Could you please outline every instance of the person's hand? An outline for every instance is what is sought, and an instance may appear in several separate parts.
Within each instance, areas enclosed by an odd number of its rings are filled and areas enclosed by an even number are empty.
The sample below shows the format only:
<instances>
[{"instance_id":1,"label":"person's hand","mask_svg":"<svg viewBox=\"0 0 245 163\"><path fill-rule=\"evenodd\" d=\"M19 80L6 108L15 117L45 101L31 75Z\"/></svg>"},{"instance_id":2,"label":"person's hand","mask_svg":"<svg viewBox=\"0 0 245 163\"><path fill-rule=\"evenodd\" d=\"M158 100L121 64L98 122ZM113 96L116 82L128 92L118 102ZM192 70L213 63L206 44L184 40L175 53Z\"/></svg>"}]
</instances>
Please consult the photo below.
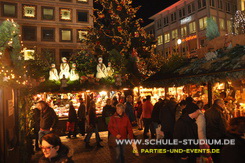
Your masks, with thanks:
<instances>
[{"instance_id":1,"label":"person's hand","mask_svg":"<svg viewBox=\"0 0 245 163\"><path fill-rule=\"evenodd\" d=\"M184 157L181 157L181 160L187 160L188 158L188 156Z\"/></svg>"},{"instance_id":2,"label":"person's hand","mask_svg":"<svg viewBox=\"0 0 245 163\"><path fill-rule=\"evenodd\" d=\"M115 136L117 137L115 138L120 139L121 137L121 135L119 134Z\"/></svg>"}]
</instances>

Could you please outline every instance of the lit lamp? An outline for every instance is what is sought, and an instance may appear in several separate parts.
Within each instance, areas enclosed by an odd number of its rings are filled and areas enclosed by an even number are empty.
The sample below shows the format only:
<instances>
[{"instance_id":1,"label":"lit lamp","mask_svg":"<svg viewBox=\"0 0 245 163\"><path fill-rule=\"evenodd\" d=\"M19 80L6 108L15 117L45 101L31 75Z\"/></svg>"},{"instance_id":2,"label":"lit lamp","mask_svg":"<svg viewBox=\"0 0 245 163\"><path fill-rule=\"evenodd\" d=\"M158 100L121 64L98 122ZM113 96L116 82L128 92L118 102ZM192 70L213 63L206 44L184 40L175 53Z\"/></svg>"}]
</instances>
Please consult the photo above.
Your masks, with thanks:
<instances>
[{"instance_id":1,"label":"lit lamp","mask_svg":"<svg viewBox=\"0 0 245 163\"><path fill-rule=\"evenodd\" d=\"M180 40L179 38L177 41L179 52L179 54L180 52L181 54L180 45L182 42L181 38Z\"/></svg>"}]
</instances>

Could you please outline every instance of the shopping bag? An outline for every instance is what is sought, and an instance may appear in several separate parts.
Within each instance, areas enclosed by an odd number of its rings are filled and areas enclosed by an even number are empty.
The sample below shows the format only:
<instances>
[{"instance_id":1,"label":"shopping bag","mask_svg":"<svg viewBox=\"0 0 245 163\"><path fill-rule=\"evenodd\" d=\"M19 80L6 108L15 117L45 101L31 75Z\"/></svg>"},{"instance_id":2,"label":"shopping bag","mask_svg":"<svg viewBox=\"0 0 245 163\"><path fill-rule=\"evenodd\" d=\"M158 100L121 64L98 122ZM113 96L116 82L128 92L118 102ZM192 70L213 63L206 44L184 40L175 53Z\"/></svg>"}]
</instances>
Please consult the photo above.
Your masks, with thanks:
<instances>
[{"instance_id":1,"label":"shopping bag","mask_svg":"<svg viewBox=\"0 0 245 163\"><path fill-rule=\"evenodd\" d=\"M162 126L161 125L160 123L156 129L156 138L159 139L160 139L164 138L164 134L162 130L161 129Z\"/></svg>"},{"instance_id":2,"label":"shopping bag","mask_svg":"<svg viewBox=\"0 0 245 163\"><path fill-rule=\"evenodd\" d=\"M133 153L136 155L134 156L139 156L139 152L137 146L135 142L132 143Z\"/></svg>"}]
</instances>

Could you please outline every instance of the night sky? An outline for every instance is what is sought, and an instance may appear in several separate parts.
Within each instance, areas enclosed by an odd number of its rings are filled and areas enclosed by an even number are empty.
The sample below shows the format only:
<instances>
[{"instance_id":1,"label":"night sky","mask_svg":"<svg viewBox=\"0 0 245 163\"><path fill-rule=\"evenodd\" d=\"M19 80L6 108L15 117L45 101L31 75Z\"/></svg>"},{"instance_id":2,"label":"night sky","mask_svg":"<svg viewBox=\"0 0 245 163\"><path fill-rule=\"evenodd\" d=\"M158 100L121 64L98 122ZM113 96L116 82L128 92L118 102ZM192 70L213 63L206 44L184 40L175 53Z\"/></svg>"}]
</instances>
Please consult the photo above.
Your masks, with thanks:
<instances>
[{"instance_id":1,"label":"night sky","mask_svg":"<svg viewBox=\"0 0 245 163\"><path fill-rule=\"evenodd\" d=\"M180 0L133 0L133 5L136 6L142 6L138 12L137 15L138 18L142 18L144 19L144 23L142 25L144 26L150 23L152 21L148 19L150 17L162 10L171 5L175 3Z\"/></svg>"}]
</instances>

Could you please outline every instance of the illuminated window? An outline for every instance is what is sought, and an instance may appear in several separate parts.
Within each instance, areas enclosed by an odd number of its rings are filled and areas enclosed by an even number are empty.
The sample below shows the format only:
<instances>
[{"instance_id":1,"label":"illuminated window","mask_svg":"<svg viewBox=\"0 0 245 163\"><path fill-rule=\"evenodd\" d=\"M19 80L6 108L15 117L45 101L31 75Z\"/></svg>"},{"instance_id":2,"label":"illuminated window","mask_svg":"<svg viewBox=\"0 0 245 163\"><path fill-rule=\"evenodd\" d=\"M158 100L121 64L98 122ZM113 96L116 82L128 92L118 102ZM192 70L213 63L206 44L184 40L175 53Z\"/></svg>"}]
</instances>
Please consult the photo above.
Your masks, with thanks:
<instances>
[{"instance_id":1,"label":"illuminated window","mask_svg":"<svg viewBox=\"0 0 245 163\"><path fill-rule=\"evenodd\" d=\"M195 33L196 31L196 26L195 22L191 22L193 23L189 23L189 33Z\"/></svg>"},{"instance_id":2,"label":"illuminated window","mask_svg":"<svg viewBox=\"0 0 245 163\"><path fill-rule=\"evenodd\" d=\"M185 26L183 27L181 27L181 36L183 37L187 36L187 27Z\"/></svg>"},{"instance_id":3,"label":"illuminated window","mask_svg":"<svg viewBox=\"0 0 245 163\"><path fill-rule=\"evenodd\" d=\"M36 41L37 37L36 35L37 27L29 26L22 26L22 37L24 41Z\"/></svg>"},{"instance_id":4,"label":"illuminated window","mask_svg":"<svg viewBox=\"0 0 245 163\"><path fill-rule=\"evenodd\" d=\"M72 30L70 29L61 29L60 32L60 41L63 42L72 42Z\"/></svg>"},{"instance_id":5,"label":"illuminated window","mask_svg":"<svg viewBox=\"0 0 245 163\"><path fill-rule=\"evenodd\" d=\"M207 25L207 17L206 17L199 19L199 26L200 30L202 30L206 29Z\"/></svg>"},{"instance_id":6,"label":"illuminated window","mask_svg":"<svg viewBox=\"0 0 245 163\"><path fill-rule=\"evenodd\" d=\"M170 42L170 33L165 33L164 36L164 43Z\"/></svg>"},{"instance_id":7,"label":"illuminated window","mask_svg":"<svg viewBox=\"0 0 245 163\"><path fill-rule=\"evenodd\" d=\"M3 3L2 6L3 12L2 10L2 15L8 17L17 17L17 4L11 3Z\"/></svg>"},{"instance_id":8,"label":"illuminated window","mask_svg":"<svg viewBox=\"0 0 245 163\"><path fill-rule=\"evenodd\" d=\"M77 0L77 2L83 3L87 3L89 1L87 0Z\"/></svg>"},{"instance_id":9,"label":"illuminated window","mask_svg":"<svg viewBox=\"0 0 245 163\"><path fill-rule=\"evenodd\" d=\"M60 20L71 21L72 16L71 15L72 10L70 9L60 9Z\"/></svg>"},{"instance_id":10,"label":"illuminated window","mask_svg":"<svg viewBox=\"0 0 245 163\"><path fill-rule=\"evenodd\" d=\"M77 35L78 33L78 41L84 40L85 39L88 32L89 31L83 30L78 30L77 33L78 31Z\"/></svg>"},{"instance_id":11,"label":"illuminated window","mask_svg":"<svg viewBox=\"0 0 245 163\"><path fill-rule=\"evenodd\" d=\"M30 5L23 5L23 17L26 18L36 18L36 6Z\"/></svg>"},{"instance_id":12,"label":"illuminated window","mask_svg":"<svg viewBox=\"0 0 245 163\"><path fill-rule=\"evenodd\" d=\"M88 22L88 11L77 11L77 21L80 22Z\"/></svg>"},{"instance_id":13,"label":"illuminated window","mask_svg":"<svg viewBox=\"0 0 245 163\"><path fill-rule=\"evenodd\" d=\"M157 38L157 44L159 45L163 44L163 36L161 35L160 34Z\"/></svg>"},{"instance_id":14,"label":"illuminated window","mask_svg":"<svg viewBox=\"0 0 245 163\"><path fill-rule=\"evenodd\" d=\"M217 23L217 17L213 16L210 17Z\"/></svg>"},{"instance_id":15,"label":"illuminated window","mask_svg":"<svg viewBox=\"0 0 245 163\"><path fill-rule=\"evenodd\" d=\"M220 18L219 21L220 30L225 30L225 24L224 19Z\"/></svg>"},{"instance_id":16,"label":"illuminated window","mask_svg":"<svg viewBox=\"0 0 245 163\"><path fill-rule=\"evenodd\" d=\"M228 20L227 21L227 27L228 33L232 33L232 21Z\"/></svg>"},{"instance_id":17,"label":"illuminated window","mask_svg":"<svg viewBox=\"0 0 245 163\"><path fill-rule=\"evenodd\" d=\"M36 58L34 56L35 50L31 49L24 49L24 60L33 60Z\"/></svg>"},{"instance_id":18,"label":"illuminated window","mask_svg":"<svg viewBox=\"0 0 245 163\"><path fill-rule=\"evenodd\" d=\"M178 30L176 29L172 31L172 39L174 39L178 37Z\"/></svg>"},{"instance_id":19,"label":"illuminated window","mask_svg":"<svg viewBox=\"0 0 245 163\"><path fill-rule=\"evenodd\" d=\"M54 8L50 7L42 7L42 19L45 20L54 20Z\"/></svg>"},{"instance_id":20,"label":"illuminated window","mask_svg":"<svg viewBox=\"0 0 245 163\"><path fill-rule=\"evenodd\" d=\"M42 41L55 41L55 28L42 28Z\"/></svg>"}]
</instances>

